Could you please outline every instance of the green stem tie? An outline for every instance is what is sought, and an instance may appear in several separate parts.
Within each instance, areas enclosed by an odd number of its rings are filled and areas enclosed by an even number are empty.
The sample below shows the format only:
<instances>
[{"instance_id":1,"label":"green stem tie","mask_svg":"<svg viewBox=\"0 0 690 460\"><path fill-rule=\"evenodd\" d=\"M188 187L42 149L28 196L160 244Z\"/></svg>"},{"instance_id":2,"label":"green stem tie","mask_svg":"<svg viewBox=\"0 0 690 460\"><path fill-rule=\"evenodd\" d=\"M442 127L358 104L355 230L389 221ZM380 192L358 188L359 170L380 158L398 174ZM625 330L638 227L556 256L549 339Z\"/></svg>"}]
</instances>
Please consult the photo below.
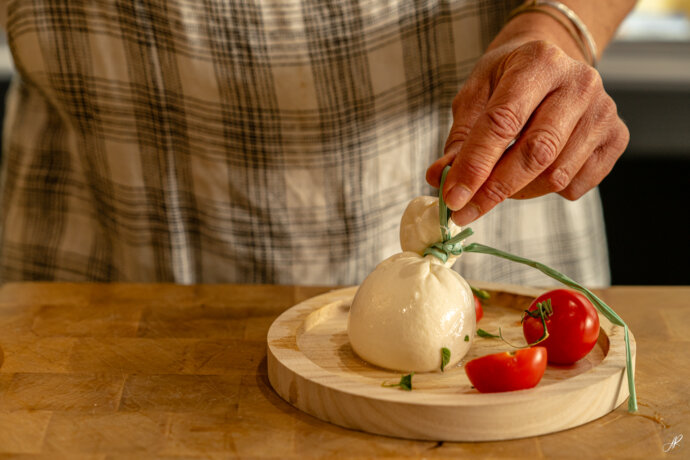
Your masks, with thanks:
<instances>
[{"instance_id":1,"label":"green stem tie","mask_svg":"<svg viewBox=\"0 0 690 460\"><path fill-rule=\"evenodd\" d=\"M585 295L603 316L607 318L611 323L624 328L624 337L626 352L626 366L629 391L628 412L634 412L638 410L629 338L629 330L626 324L611 308L592 292L567 276L541 263L481 244L473 243L463 247L461 241L472 235L473 231L469 228L465 228L457 235L453 237L449 236L448 220L451 214L445 203L442 195L443 185L450 166L446 166L443 171L441 183L439 190L439 212L442 241L433 244L425 250L424 255L433 255L445 263L451 255L458 256L463 252L486 254L505 259L535 268L551 278Z\"/></svg>"}]
</instances>

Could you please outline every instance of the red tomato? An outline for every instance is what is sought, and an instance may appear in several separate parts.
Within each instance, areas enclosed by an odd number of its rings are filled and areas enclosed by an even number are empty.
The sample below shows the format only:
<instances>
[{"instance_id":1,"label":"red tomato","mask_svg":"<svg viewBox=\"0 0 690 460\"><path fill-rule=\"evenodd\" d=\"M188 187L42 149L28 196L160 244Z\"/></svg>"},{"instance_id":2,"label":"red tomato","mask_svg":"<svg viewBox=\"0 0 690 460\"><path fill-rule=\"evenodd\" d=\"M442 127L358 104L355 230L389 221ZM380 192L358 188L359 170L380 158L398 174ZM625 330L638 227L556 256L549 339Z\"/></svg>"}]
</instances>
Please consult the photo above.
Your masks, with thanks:
<instances>
[{"instance_id":1,"label":"red tomato","mask_svg":"<svg viewBox=\"0 0 690 460\"><path fill-rule=\"evenodd\" d=\"M478 322L482 319L483 315L483 311L482 306L479 299L476 295L474 295L475 309L476 317L476 321Z\"/></svg>"},{"instance_id":2,"label":"red tomato","mask_svg":"<svg viewBox=\"0 0 690 460\"><path fill-rule=\"evenodd\" d=\"M547 361L547 351L545 347L538 346L525 349L520 349L514 352L504 352L488 355L469 361L465 366L466 374L473 385L479 392L487 393L511 391L531 388L537 385L545 372Z\"/></svg>"},{"instance_id":3,"label":"red tomato","mask_svg":"<svg viewBox=\"0 0 690 460\"><path fill-rule=\"evenodd\" d=\"M556 364L571 364L586 356L592 349L597 341L599 334L599 319L596 309L588 299L581 293L566 289L558 289L544 293L534 300L530 306L529 311L537 311L537 304L551 298L553 314L546 317L546 325L550 337L538 344L548 349L548 362ZM523 334L528 343L533 343L543 336L543 326L540 318L534 318L526 315L523 322Z\"/></svg>"}]
</instances>

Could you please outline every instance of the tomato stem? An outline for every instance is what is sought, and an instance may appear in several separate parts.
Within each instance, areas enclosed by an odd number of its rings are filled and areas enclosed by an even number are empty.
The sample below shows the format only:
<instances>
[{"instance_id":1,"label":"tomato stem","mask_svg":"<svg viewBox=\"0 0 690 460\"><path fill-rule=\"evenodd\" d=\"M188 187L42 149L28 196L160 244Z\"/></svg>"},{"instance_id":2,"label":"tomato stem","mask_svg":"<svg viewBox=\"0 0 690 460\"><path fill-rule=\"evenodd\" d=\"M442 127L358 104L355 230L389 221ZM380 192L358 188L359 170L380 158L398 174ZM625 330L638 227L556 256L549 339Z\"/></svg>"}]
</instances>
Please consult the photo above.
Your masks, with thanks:
<instances>
[{"instance_id":1,"label":"tomato stem","mask_svg":"<svg viewBox=\"0 0 690 460\"><path fill-rule=\"evenodd\" d=\"M543 320L545 316L551 316L553 313L553 309L550 297L544 301L538 303L535 310L525 310L522 317L521 322L524 322L526 316L537 319L540 318Z\"/></svg>"},{"instance_id":2,"label":"tomato stem","mask_svg":"<svg viewBox=\"0 0 690 460\"><path fill-rule=\"evenodd\" d=\"M549 336L548 330L545 317L553 315L553 309L551 299L549 298L544 301L537 303L535 310L524 310L520 323L524 323L526 317L529 317L542 320L543 333L541 337L527 346L530 347L536 345L546 340Z\"/></svg>"},{"instance_id":3,"label":"tomato stem","mask_svg":"<svg viewBox=\"0 0 690 460\"><path fill-rule=\"evenodd\" d=\"M544 341L549 337L549 333L547 328L546 319L547 316L551 316L553 313L553 309L550 297L544 301L537 304L537 309L533 311L525 310L525 315L522 316L522 323L527 315L533 318L538 318L542 321L543 332L542 336L534 342L529 344L528 346L533 346L540 343Z\"/></svg>"},{"instance_id":4,"label":"tomato stem","mask_svg":"<svg viewBox=\"0 0 690 460\"><path fill-rule=\"evenodd\" d=\"M500 328L499 326L499 337L503 342L512 347L518 349L522 349L529 348L529 345L516 345L507 340L503 335L501 326Z\"/></svg>"}]
</instances>

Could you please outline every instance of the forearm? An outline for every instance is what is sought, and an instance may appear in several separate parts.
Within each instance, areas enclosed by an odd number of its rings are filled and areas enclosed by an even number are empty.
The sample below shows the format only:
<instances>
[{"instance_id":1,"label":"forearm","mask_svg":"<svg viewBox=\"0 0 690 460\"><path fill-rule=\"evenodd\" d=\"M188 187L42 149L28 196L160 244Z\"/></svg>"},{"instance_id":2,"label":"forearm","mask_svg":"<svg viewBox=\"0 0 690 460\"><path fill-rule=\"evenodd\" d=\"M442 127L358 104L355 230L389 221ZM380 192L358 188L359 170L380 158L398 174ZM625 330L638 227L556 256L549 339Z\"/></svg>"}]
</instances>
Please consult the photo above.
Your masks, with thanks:
<instances>
[{"instance_id":1,"label":"forearm","mask_svg":"<svg viewBox=\"0 0 690 460\"><path fill-rule=\"evenodd\" d=\"M490 45L489 50L496 48L509 42L536 40L546 40L557 45L570 56L579 60L588 61L587 57L567 30L554 18L546 14L531 10L513 18L508 22ZM575 12L587 27L596 43L599 57L612 38L617 28L635 4L635 0L611 0L606 2L589 0L565 0L561 2ZM540 7L556 15L570 26L569 22L564 15L552 8Z\"/></svg>"}]
</instances>

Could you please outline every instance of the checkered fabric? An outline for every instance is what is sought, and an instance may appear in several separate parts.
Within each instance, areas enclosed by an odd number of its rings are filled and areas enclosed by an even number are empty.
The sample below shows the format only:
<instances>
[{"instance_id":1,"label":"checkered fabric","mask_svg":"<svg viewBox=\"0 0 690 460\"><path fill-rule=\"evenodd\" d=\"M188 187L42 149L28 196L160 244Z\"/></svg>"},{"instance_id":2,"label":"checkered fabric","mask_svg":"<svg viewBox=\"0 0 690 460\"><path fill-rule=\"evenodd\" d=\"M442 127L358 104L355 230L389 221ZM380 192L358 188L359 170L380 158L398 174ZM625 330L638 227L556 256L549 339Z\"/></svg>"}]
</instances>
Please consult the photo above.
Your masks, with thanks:
<instances>
[{"instance_id":1,"label":"checkered fabric","mask_svg":"<svg viewBox=\"0 0 690 460\"><path fill-rule=\"evenodd\" d=\"M399 250L398 223L405 204L416 195L433 193L424 182L425 169L441 152L450 126L452 98L515 2L479 1L158 0L35 0L2 2L4 23L17 71L8 100L2 160L0 258L0 280L57 280L342 284L357 284L384 258ZM534 200L505 202L474 226L477 241L541 260L588 284L608 284L608 267L600 205L596 192L573 204L555 196ZM530 269L484 255L466 255L457 268L468 278L544 285L548 279Z\"/></svg>"}]
</instances>

